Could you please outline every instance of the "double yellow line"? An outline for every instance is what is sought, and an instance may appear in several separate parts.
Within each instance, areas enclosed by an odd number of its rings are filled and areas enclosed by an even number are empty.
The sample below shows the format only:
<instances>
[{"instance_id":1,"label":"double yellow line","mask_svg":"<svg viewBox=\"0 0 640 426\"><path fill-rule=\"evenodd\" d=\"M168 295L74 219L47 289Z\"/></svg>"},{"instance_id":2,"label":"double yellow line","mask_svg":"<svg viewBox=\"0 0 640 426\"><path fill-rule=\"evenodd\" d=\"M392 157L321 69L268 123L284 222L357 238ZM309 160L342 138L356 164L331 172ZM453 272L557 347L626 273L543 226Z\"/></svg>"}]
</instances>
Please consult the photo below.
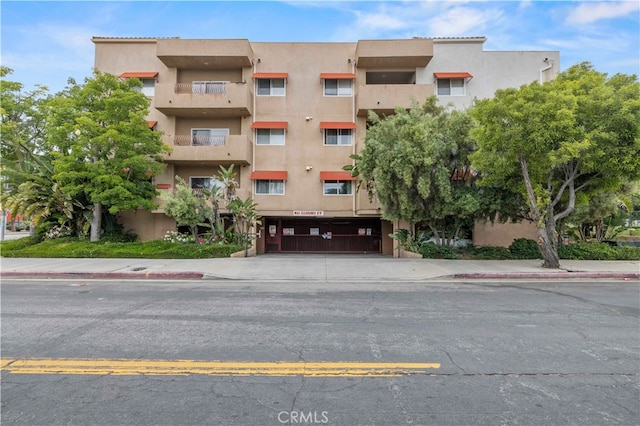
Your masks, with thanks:
<instances>
[{"instance_id":1,"label":"double yellow line","mask_svg":"<svg viewBox=\"0 0 640 426\"><path fill-rule=\"evenodd\" d=\"M74 375L200 375L223 376L300 376L323 377L385 377L415 374L427 374L428 370L441 368L439 363L404 363L382 362L249 362L229 361L173 360L90 359L22 359L2 358L0 362L0 370L15 374L51 374Z\"/></svg>"}]
</instances>

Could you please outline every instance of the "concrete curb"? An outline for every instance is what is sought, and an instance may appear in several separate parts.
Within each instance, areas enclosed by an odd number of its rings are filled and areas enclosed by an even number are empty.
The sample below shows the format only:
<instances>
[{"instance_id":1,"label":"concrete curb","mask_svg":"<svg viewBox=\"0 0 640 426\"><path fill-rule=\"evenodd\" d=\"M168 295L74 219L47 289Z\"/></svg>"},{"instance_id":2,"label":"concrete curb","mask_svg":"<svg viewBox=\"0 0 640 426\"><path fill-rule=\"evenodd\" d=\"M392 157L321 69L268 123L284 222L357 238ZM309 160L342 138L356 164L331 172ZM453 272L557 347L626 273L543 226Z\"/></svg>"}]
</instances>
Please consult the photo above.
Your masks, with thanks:
<instances>
[{"instance_id":1,"label":"concrete curb","mask_svg":"<svg viewBox=\"0 0 640 426\"><path fill-rule=\"evenodd\" d=\"M251 279L252 278L235 277L200 273L196 272L68 272L47 272L9 271L0 273L1 278L30 278L53 279L112 279L135 280L227 280L231 281ZM506 279L603 279L601 278L632 280L640 280L640 273L616 272L509 272L497 273L489 272L487 273L463 273L419 279L411 279L411 281L426 281L454 279L459 280ZM280 278L276 281L304 280L304 277L296 278ZM265 281L275 281L270 278L261 278ZM398 278L393 281L405 281L406 279Z\"/></svg>"}]
</instances>

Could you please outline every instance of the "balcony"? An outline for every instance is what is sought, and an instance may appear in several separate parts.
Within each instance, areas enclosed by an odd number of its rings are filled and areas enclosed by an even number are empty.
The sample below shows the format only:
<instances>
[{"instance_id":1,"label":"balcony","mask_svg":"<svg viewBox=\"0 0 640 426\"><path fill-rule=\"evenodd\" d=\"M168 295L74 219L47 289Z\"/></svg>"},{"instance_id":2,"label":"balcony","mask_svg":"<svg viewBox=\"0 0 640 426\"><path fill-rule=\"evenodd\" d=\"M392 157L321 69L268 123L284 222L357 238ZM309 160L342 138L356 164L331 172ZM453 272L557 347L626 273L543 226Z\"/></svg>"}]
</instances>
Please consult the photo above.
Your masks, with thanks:
<instances>
[{"instance_id":1,"label":"balcony","mask_svg":"<svg viewBox=\"0 0 640 426\"><path fill-rule=\"evenodd\" d=\"M168 116L187 117L234 117L251 116L253 107L252 98L252 85L244 83L216 82L202 82L198 83L160 83L156 84L154 103L155 108Z\"/></svg>"},{"instance_id":2,"label":"balcony","mask_svg":"<svg viewBox=\"0 0 640 426\"><path fill-rule=\"evenodd\" d=\"M252 66L253 51L248 40L244 39L215 40L211 39L160 39L157 41L156 56L168 67L174 67L184 69L224 69L250 67Z\"/></svg>"},{"instance_id":3,"label":"balcony","mask_svg":"<svg viewBox=\"0 0 640 426\"><path fill-rule=\"evenodd\" d=\"M409 108L414 100L420 104L424 103L426 99L434 94L434 84L374 84L372 85L364 85L358 86L356 98L357 112L358 116L367 116L368 110L374 110L377 114L386 115L392 114L396 107Z\"/></svg>"},{"instance_id":4,"label":"balcony","mask_svg":"<svg viewBox=\"0 0 640 426\"><path fill-rule=\"evenodd\" d=\"M173 148L172 152L165 155L165 161L172 164L183 165L206 164L250 164L252 160L252 143L247 135L235 135L225 136L215 135L205 136L177 135L173 137L165 136L165 143Z\"/></svg>"},{"instance_id":5,"label":"balcony","mask_svg":"<svg viewBox=\"0 0 640 426\"><path fill-rule=\"evenodd\" d=\"M357 68L376 69L384 68L391 69L425 67L429 62L433 56L433 39L414 38L409 40L362 40L358 41L356 51Z\"/></svg>"}]
</instances>

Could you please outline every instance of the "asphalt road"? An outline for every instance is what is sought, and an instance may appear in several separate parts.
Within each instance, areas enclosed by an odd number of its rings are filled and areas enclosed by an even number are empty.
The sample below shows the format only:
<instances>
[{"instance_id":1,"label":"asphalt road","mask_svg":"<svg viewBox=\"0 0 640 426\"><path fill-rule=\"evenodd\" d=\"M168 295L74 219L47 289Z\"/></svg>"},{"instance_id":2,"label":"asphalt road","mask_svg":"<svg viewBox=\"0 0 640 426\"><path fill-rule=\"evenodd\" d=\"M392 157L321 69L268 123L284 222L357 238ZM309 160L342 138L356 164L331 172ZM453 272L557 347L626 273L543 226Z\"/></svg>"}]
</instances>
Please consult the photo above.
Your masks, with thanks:
<instances>
[{"instance_id":1,"label":"asphalt road","mask_svg":"<svg viewBox=\"0 0 640 426\"><path fill-rule=\"evenodd\" d=\"M640 425L640 290L638 282L538 282L318 283L200 282L21 281L3 280L1 289L2 375L2 425L269 425L292 424L369 425ZM241 372L216 373L199 367L206 361L223 361ZM313 362L325 363L343 373L331 372L327 369L311 374ZM385 363L403 363L426 368L388 370ZM262 373L241 373L258 361L264 362ZM358 376L356 366L373 369ZM162 372L150 360L167 367ZM46 368L33 359L45 359ZM32 370L19 370L21 362Z\"/></svg>"}]
</instances>

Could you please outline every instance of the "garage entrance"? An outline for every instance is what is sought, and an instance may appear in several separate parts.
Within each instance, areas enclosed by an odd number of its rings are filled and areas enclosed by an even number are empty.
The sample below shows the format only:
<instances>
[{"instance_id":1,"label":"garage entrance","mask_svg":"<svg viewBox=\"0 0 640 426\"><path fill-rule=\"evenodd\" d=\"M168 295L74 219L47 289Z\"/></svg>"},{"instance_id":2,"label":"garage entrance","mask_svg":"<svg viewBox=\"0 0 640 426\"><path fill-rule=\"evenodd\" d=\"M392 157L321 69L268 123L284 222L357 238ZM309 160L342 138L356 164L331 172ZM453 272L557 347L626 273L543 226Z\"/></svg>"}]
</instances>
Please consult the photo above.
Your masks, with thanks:
<instances>
[{"instance_id":1,"label":"garage entrance","mask_svg":"<svg viewBox=\"0 0 640 426\"><path fill-rule=\"evenodd\" d=\"M382 252L382 243L381 220L377 218L344 218L322 219L264 218L265 244L265 253L370 253L377 254Z\"/></svg>"}]
</instances>

